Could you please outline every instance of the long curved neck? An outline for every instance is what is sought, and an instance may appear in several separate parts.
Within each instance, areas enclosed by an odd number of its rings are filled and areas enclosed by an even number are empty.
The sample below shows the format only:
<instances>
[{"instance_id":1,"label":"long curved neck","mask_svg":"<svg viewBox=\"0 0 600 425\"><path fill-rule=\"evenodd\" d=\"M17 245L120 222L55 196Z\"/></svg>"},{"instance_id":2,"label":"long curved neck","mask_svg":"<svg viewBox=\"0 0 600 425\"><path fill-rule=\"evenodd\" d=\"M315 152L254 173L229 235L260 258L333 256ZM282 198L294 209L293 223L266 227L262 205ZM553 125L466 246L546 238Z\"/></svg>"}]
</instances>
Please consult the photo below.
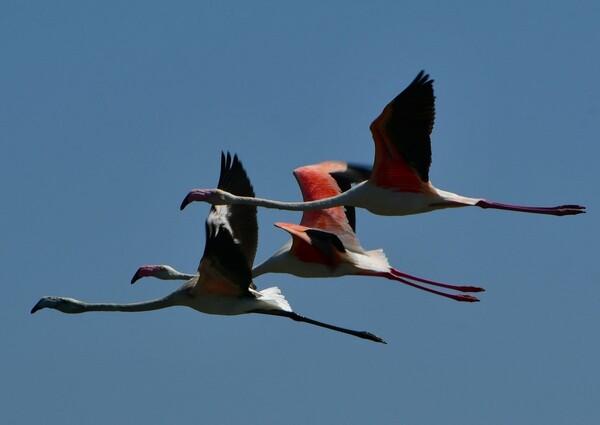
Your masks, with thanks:
<instances>
[{"instance_id":1,"label":"long curved neck","mask_svg":"<svg viewBox=\"0 0 600 425\"><path fill-rule=\"evenodd\" d=\"M340 206L354 206L354 189L361 185L358 185L354 188L337 196L306 202L286 202L253 197L236 196L222 190L221 195L226 204L240 204L275 209L297 211L308 211L317 210Z\"/></svg>"},{"instance_id":2,"label":"long curved neck","mask_svg":"<svg viewBox=\"0 0 600 425\"><path fill-rule=\"evenodd\" d=\"M159 279L164 280L189 280L195 277L197 275L193 274L188 274L180 272L176 270L173 271L175 272L172 272L166 276L154 276Z\"/></svg>"},{"instance_id":3,"label":"long curved neck","mask_svg":"<svg viewBox=\"0 0 600 425\"><path fill-rule=\"evenodd\" d=\"M164 297L164 298L142 302L124 304L114 303L88 303L77 300L77 304L81 309L80 313L96 311L119 312L139 312L156 310L171 307L178 304L168 297Z\"/></svg>"}]
</instances>

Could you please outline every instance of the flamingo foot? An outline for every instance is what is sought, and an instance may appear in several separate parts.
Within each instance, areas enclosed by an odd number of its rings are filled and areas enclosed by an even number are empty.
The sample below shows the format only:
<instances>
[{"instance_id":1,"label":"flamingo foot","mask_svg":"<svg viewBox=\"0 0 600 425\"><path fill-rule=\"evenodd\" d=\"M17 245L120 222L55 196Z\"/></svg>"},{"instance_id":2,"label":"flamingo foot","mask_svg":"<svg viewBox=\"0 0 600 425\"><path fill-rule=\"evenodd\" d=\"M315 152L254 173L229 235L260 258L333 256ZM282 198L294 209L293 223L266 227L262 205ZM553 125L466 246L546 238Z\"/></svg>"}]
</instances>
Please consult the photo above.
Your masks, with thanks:
<instances>
[{"instance_id":1,"label":"flamingo foot","mask_svg":"<svg viewBox=\"0 0 600 425\"><path fill-rule=\"evenodd\" d=\"M484 292L485 290L484 288L475 286L457 286L456 289L457 291L462 292L467 292L471 293Z\"/></svg>"},{"instance_id":2,"label":"flamingo foot","mask_svg":"<svg viewBox=\"0 0 600 425\"><path fill-rule=\"evenodd\" d=\"M452 296L451 297L451 298L457 301L462 302L479 302L481 301L477 298L473 296L464 294L460 294Z\"/></svg>"}]
</instances>

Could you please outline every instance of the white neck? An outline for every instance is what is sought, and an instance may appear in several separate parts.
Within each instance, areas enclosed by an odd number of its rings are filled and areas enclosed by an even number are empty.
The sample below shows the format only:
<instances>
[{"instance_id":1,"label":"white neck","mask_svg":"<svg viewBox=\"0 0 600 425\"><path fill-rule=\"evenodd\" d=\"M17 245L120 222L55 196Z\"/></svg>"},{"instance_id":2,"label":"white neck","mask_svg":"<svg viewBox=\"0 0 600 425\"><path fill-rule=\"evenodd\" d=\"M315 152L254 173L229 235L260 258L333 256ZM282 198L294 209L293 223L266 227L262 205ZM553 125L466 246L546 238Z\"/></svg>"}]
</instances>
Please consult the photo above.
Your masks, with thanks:
<instances>
[{"instance_id":1,"label":"white neck","mask_svg":"<svg viewBox=\"0 0 600 425\"><path fill-rule=\"evenodd\" d=\"M82 303L85 312L90 311L107 311L130 312L137 312L157 310L173 306L174 304L170 302L165 298L161 299L142 302L125 304L111 303Z\"/></svg>"},{"instance_id":2,"label":"white neck","mask_svg":"<svg viewBox=\"0 0 600 425\"><path fill-rule=\"evenodd\" d=\"M317 210L340 206L355 206L354 201L356 197L353 192L367 182L363 182L349 190L334 197L305 202L287 202L251 197L236 196L224 191L218 191L224 204L228 204L235 205L235 204L248 205L273 209L300 211L308 211Z\"/></svg>"},{"instance_id":3,"label":"white neck","mask_svg":"<svg viewBox=\"0 0 600 425\"><path fill-rule=\"evenodd\" d=\"M188 274L180 272L174 269L172 270L174 271L170 272L166 277L155 276L160 279L173 280L189 280L195 277L197 275L193 274Z\"/></svg>"},{"instance_id":4,"label":"white neck","mask_svg":"<svg viewBox=\"0 0 600 425\"><path fill-rule=\"evenodd\" d=\"M177 300L177 293L173 293L166 297L154 300L142 302L124 304L112 303L90 303L70 298L63 298L55 304L51 305L45 305L44 307L54 308L64 313L69 313L73 314L96 311L119 312L137 312L157 310L181 304Z\"/></svg>"}]
</instances>

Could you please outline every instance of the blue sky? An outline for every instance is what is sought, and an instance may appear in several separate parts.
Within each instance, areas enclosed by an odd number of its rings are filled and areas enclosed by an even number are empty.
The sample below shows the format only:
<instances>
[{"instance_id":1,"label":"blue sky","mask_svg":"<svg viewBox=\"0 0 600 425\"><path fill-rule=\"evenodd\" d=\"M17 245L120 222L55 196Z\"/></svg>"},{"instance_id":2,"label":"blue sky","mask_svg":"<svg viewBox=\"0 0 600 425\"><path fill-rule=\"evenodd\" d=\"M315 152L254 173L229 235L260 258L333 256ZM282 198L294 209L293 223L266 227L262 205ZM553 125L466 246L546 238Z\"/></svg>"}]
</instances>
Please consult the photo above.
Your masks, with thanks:
<instances>
[{"instance_id":1,"label":"blue sky","mask_svg":"<svg viewBox=\"0 0 600 425\"><path fill-rule=\"evenodd\" d=\"M0 313L3 345L0 422L13 424L83 422L90 424L121 423L337 423L556 424L597 422L600 373L598 219L598 143L600 108L600 6L593 2L463 2L56 2L3 2L0 6L2 187L1 254L5 303ZM334 159L370 164L374 152L368 124L424 68L435 80L436 104L431 181L439 188L501 202L548 206L575 202L589 207L586 215L559 218L477 209L450 210L409 217L380 217L358 212L358 234L365 249L384 248L392 265L411 274L455 284L475 284L487 288L478 304L457 303L384 280L349 277L323 281L268 274L255 281L259 287L279 285L297 312L330 323L374 332L388 340L387 347L275 317L218 317L179 308L139 314L94 313L72 316L45 310L31 317L29 310L42 295L70 296L88 301L133 302L159 297L173 290L178 283L146 280L132 286L128 282L139 265L165 263L185 271L194 271L204 247L206 205L194 204L181 213L178 206L190 188L216 186L222 149L238 153L260 197L297 201L301 196L290 171L299 166ZM277 221L298 222L301 213L259 210L260 237L257 261L262 261L286 241L287 234L271 225Z\"/></svg>"}]
</instances>

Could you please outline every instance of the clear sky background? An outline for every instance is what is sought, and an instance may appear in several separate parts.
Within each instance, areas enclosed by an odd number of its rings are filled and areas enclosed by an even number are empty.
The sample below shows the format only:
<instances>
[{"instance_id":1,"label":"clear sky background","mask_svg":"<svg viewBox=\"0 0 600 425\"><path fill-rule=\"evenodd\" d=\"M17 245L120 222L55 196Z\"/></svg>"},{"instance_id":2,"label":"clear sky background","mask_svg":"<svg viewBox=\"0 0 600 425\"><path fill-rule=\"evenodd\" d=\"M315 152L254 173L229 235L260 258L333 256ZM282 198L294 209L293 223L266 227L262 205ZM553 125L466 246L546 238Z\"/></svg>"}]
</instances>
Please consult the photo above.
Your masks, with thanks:
<instances>
[{"instance_id":1,"label":"clear sky background","mask_svg":"<svg viewBox=\"0 0 600 425\"><path fill-rule=\"evenodd\" d=\"M121 423L292 424L533 424L597 423L600 418L600 287L598 172L600 104L600 5L597 1L533 2L261 2L29 2L3 2L0 6L0 136L2 144L1 268L2 272L0 422L4 424ZM238 152L259 196L283 200L301 199L291 171L298 166L334 159L371 164L374 150L368 124L423 68L435 79L436 106L431 179L438 188L501 202L548 206L575 202L589 207L586 215L559 218L470 208L405 217L379 217L360 210L357 230L364 248L384 248L392 264L408 273L456 284L476 284L487 288L478 304L458 303L389 281L356 277L306 280L284 275L266 275L255 281L261 288L278 284L298 313L339 325L372 331L388 340L387 346L274 317L204 315L183 307L139 314L93 313L70 316L46 309L31 317L29 311L42 295L64 295L88 301L134 302L159 297L174 290L179 283L144 280L133 286L128 282L139 265L165 263L193 273L202 253L207 205L194 204L181 213L178 206L189 189L217 185L220 151ZM277 221L298 222L301 213L259 210L260 237L257 261L263 261L287 240L287 234L271 225Z\"/></svg>"}]
</instances>

